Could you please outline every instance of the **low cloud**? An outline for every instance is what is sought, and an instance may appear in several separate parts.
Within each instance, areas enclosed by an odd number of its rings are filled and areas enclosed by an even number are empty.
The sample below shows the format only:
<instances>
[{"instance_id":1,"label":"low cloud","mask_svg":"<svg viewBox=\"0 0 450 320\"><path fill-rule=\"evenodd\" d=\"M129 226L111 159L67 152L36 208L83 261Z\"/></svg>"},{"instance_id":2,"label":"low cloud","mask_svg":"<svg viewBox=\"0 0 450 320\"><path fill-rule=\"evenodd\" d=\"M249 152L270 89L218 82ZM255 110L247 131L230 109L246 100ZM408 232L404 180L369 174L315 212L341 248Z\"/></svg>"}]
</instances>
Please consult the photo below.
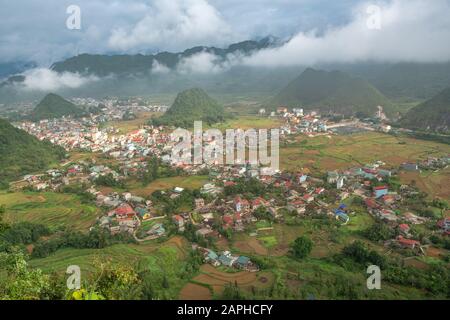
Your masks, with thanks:
<instances>
[{"instance_id":1,"label":"low cloud","mask_svg":"<svg viewBox=\"0 0 450 320\"><path fill-rule=\"evenodd\" d=\"M157 60L154 60L152 65L151 72L151 73L156 74L166 74L170 72L170 68L163 64L158 62Z\"/></svg>"},{"instance_id":2,"label":"low cloud","mask_svg":"<svg viewBox=\"0 0 450 320\"><path fill-rule=\"evenodd\" d=\"M441 62L450 60L450 22L448 18L450 11L450 2L443 0L435 0L432 4L428 1L422 0L394 0L388 3L379 3L380 13L380 29L368 28L368 20L372 17L372 13L367 13L367 9L375 3L366 3L355 8L352 21L345 26L330 29L320 34L314 31L298 33L282 47L263 50L246 59L244 63L248 65L261 66L275 66L310 65L318 63L340 62L377 61L402 62Z\"/></svg>"},{"instance_id":3,"label":"low cloud","mask_svg":"<svg viewBox=\"0 0 450 320\"><path fill-rule=\"evenodd\" d=\"M18 85L25 90L54 91L67 88L72 89L80 87L92 82L100 80L95 76L89 76L85 77L80 75L77 73L72 73L68 72L58 73L52 70L44 68L36 68L28 71L24 73L25 78L23 82Z\"/></svg>"},{"instance_id":4,"label":"low cloud","mask_svg":"<svg viewBox=\"0 0 450 320\"><path fill-rule=\"evenodd\" d=\"M177 68L177 72L184 74L210 74L219 73L227 70L232 64L231 60L227 59L224 60L220 57L208 52L201 52L196 54L189 57L183 59L178 63Z\"/></svg>"},{"instance_id":5,"label":"low cloud","mask_svg":"<svg viewBox=\"0 0 450 320\"><path fill-rule=\"evenodd\" d=\"M231 40L232 36L231 30L229 26L223 19L218 11L205 0L155 0L152 5L148 6L146 12L145 16L132 27L122 27L114 29L108 41L110 48L117 50L144 50L149 47L157 48L159 47L165 50L172 50L190 46L194 43L223 44Z\"/></svg>"}]
</instances>

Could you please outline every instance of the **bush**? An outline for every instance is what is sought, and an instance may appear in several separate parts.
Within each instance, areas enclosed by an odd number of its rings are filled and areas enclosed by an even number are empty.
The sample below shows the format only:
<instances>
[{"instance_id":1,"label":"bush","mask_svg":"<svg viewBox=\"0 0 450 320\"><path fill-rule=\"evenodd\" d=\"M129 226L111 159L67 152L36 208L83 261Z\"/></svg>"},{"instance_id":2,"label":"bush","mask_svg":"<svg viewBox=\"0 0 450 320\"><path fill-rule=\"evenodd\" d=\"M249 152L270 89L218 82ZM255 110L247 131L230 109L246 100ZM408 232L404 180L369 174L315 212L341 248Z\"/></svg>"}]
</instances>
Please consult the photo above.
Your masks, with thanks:
<instances>
[{"instance_id":1,"label":"bush","mask_svg":"<svg viewBox=\"0 0 450 320\"><path fill-rule=\"evenodd\" d=\"M377 242L383 240L387 240L392 239L395 235L395 231L384 223L377 222L363 232L364 236L368 239Z\"/></svg>"},{"instance_id":2,"label":"bush","mask_svg":"<svg viewBox=\"0 0 450 320\"><path fill-rule=\"evenodd\" d=\"M313 245L312 241L307 237L305 236L301 236L296 239L291 246L291 253L294 257L298 259L302 259L308 256L310 253L312 249Z\"/></svg>"},{"instance_id":3,"label":"bush","mask_svg":"<svg viewBox=\"0 0 450 320\"><path fill-rule=\"evenodd\" d=\"M386 259L381 255L377 252L373 250L369 250L363 242L359 241L356 241L351 244L345 247L342 252L343 255L353 260L354 262L365 265L373 264L378 266L383 269L386 265Z\"/></svg>"},{"instance_id":4,"label":"bush","mask_svg":"<svg viewBox=\"0 0 450 320\"><path fill-rule=\"evenodd\" d=\"M41 236L46 236L51 234L50 230L45 226L41 224L36 224L28 222L20 222L12 225L4 231L1 237L2 240L12 245L28 244L36 242Z\"/></svg>"}]
</instances>

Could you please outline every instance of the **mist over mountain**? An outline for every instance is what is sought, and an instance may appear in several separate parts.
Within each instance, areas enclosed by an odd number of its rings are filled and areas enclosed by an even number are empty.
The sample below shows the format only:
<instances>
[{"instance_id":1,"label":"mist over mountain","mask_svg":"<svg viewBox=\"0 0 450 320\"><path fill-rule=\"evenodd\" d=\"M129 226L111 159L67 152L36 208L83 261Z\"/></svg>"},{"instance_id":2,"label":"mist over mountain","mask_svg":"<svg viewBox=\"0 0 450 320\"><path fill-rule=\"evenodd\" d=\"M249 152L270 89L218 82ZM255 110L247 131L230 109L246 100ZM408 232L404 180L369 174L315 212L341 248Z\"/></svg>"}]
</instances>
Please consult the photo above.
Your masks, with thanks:
<instances>
[{"instance_id":1,"label":"mist over mountain","mask_svg":"<svg viewBox=\"0 0 450 320\"><path fill-rule=\"evenodd\" d=\"M36 63L32 62L20 61L12 61L14 62L0 63L0 79L4 78L8 78L9 76L17 74L32 68L34 68L37 66Z\"/></svg>"},{"instance_id":2,"label":"mist over mountain","mask_svg":"<svg viewBox=\"0 0 450 320\"><path fill-rule=\"evenodd\" d=\"M262 49L276 46L280 44L279 39L272 37L266 37L258 41L250 40L232 44L226 48L222 48L199 46L187 49L182 52L162 52L151 55L100 55L82 54L51 65L51 69L59 73L66 72L85 74L93 74L99 76L106 76L111 74L120 75L144 75L150 72L161 73L176 69L180 64L187 63L194 63L197 61L185 61L196 56L204 59L206 64L208 58L214 59L213 63L219 65L232 55L250 55L251 53Z\"/></svg>"},{"instance_id":3,"label":"mist over mountain","mask_svg":"<svg viewBox=\"0 0 450 320\"><path fill-rule=\"evenodd\" d=\"M181 52L163 52L152 55L104 55L82 54L53 64L51 69L34 69L26 70L17 75L11 76L0 84L0 103L11 103L21 101L31 101L42 98L43 93L54 92L65 97L89 96L98 98L110 95L119 96L148 96L156 94L164 94L175 95L179 92L194 87L200 87L215 95L258 96L260 102L267 101L270 96L274 96L309 66L289 66L277 65L271 66L249 65L241 62L259 52L280 48L286 43L275 37L266 37L260 40L250 40L232 44L225 48L199 46L187 49ZM411 62L396 63L365 61L355 63L328 63L311 65L313 68L328 71L338 70L367 81L383 95L392 100L427 100L450 85L450 62L425 63Z\"/></svg>"}]
</instances>

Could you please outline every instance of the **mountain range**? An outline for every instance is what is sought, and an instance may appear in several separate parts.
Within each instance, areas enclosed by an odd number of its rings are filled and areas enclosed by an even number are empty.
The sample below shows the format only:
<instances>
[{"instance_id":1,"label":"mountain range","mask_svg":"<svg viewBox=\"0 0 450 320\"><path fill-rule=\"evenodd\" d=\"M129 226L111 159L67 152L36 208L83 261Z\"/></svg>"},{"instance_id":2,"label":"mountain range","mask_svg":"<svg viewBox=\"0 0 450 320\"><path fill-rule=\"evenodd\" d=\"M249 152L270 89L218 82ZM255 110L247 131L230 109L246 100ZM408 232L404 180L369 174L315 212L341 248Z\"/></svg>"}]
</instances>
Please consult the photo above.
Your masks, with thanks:
<instances>
[{"instance_id":1,"label":"mountain range","mask_svg":"<svg viewBox=\"0 0 450 320\"><path fill-rule=\"evenodd\" d=\"M82 74L90 74L100 76L106 76L111 74L120 75L145 75L157 65L170 69L175 69L182 60L201 53L207 53L212 54L220 60L225 60L228 55L236 54L243 55L249 55L253 52L266 48L277 46L281 41L273 37L266 37L258 41L250 40L232 44L226 48L221 48L201 46L194 47L181 52L174 53L168 52L161 52L156 54L144 55L140 54L134 55L102 55L82 54L51 65L51 69L58 72L76 72Z\"/></svg>"}]
</instances>

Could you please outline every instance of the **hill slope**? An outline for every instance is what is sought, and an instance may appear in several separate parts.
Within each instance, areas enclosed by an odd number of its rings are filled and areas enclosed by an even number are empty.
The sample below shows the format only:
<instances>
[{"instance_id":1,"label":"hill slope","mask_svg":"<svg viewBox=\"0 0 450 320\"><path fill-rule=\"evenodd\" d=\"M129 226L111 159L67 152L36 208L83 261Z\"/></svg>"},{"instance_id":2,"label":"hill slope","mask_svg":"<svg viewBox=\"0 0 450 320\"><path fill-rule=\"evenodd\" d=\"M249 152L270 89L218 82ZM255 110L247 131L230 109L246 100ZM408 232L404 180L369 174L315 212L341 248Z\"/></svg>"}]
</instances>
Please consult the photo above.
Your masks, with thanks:
<instances>
[{"instance_id":1,"label":"hill slope","mask_svg":"<svg viewBox=\"0 0 450 320\"><path fill-rule=\"evenodd\" d=\"M32 120L37 120L58 118L64 116L79 116L85 113L83 110L72 103L59 96L55 94L50 93L43 98L33 111L31 115Z\"/></svg>"},{"instance_id":2,"label":"hill slope","mask_svg":"<svg viewBox=\"0 0 450 320\"><path fill-rule=\"evenodd\" d=\"M63 157L65 152L62 148L54 146L49 142L41 141L22 130L16 128L6 121L0 118L0 154L2 155L0 158L0 187L7 182L20 177L23 175L45 169L50 164L57 161Z\"/></svg>"},{"instance_id":3,"label":"hill slope","mask_svg":"<svg viewBox=\"0 0 450 320\"><path fill-rule=\"evenodd\" d=\"M153 120L154 124L174 125L174 126L187 128L193 126L194 122L201 120L209 124L223 121L226 116L223 107L210 97L201 89L195 88L193 89L186 90L178 94L171 108L161 117Z\"/></svg>"},{"instance_id":4,"label":"hill slope","mask_svg":"<svg viewBox=\"0 0 450 320\"><path fill-rule=\"evenodd\" d=\"M401 125L408 128L417 130L434 131L446 133L450 133L450 88L447 88L432 98L413 108L408 112L400 122Z\"/></svg>"},{"instance_id":5,"label":"hill slope","mask_svg":"<svg viewBox=\"0 0 450 320\"><path fill-rule=\"evenodd\" d=\"M273 107L284 105L291 107L302 107L306 109L317 109L323 112L328 112L328 111L350 115L359 113L360 115L369 116L374 114L378 105L385 107L385 111L389 112L391 104L379 91L363 79L352 77L344 72L336 71L329 72L316 70L308 68L297 78L272 99L268 102L268 106Z\"/></svg>"}]
</instances>

